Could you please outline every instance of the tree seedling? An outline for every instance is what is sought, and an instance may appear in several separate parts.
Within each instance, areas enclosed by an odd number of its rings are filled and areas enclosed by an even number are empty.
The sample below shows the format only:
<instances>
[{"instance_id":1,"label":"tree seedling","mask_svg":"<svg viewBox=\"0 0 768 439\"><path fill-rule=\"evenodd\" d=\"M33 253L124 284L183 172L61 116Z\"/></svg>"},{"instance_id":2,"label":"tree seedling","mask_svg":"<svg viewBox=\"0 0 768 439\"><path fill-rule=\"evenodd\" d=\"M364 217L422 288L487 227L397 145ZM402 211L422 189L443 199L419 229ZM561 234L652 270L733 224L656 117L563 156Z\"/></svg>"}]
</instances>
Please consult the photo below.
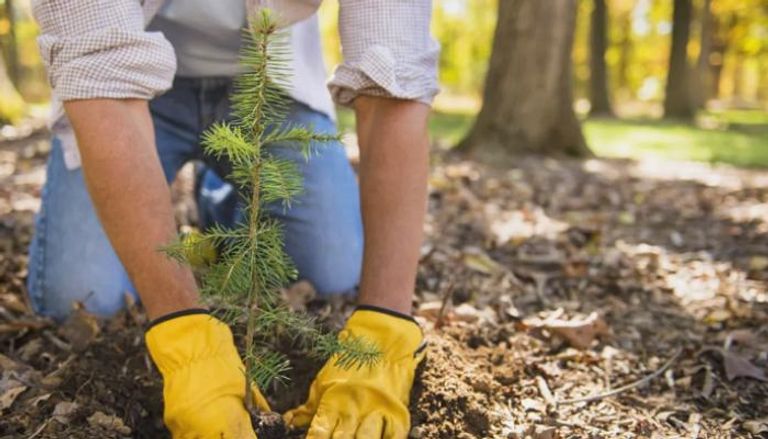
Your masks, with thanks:
<instances>
[{"instance_id":1,"label":"tree seedling","mask_svg":"<svg viewBox=\"0 0 768 439\"><path fill-rule=\"evenodd\" d=\"M201 294L215 303L223 320L231 324L245 320L246 330L243 356L248 378L263 389L275 380L283 380L290 364L286 357L270 347L270 334L287 333L312 355L323 357L335 356L336 362L343 367L360 367L374 364L379 356L378 348L367 340L351 337L340 339L333 333L322 331L311 317L291 311L281 300L280 290L297 277L296 268L284 250L282 225L268 216L263 208L270 203L281 203L284 209L290 208L292 200L303 191L301 174L297 162L276 157L271 152L276 147L298 148L307 161L322 144L338 140L338 135L318 133L311 128L286 122L291 102L287 92L290 80L289 62L290 52L288 34L278 29L273 13L268 9L263 9L249 20L241 60L244 71L236 80L232 98L233 120L216 124L203 135L203 147L207 153L219 159L226 158L233 166L228 180L238 186L243 199L244 221L232 228L216 226L193 237L182 236L162 250L172 258L190 264L207 258L211 248L219 249L217 258L201 274ZM250 386L246 386L246 403L252 412Z\"/></svg>"}]
</instances>

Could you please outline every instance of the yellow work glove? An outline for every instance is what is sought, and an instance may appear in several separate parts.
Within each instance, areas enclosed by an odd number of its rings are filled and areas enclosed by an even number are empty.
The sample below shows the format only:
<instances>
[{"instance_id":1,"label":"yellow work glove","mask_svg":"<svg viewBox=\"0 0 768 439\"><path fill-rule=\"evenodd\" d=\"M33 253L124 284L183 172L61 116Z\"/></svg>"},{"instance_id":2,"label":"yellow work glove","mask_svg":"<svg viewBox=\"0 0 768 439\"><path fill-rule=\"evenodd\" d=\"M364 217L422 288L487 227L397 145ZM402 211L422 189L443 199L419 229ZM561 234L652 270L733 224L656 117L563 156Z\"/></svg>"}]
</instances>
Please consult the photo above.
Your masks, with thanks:
<instances>
[{"instance_id":1,"label":"yellow work glove","mask_svg":"<svg viewBox=\"0 0 768 439\"><path fill-rule=\"evenodd\" d=\"M410 430L409 397L416 367L423 358L423 334L417 323L410 317L384 309L361 305L352 315L339 335L340 339L351 336L360 337L377 345L382 355L376 365L344 369L336 365L336 358L329 359L312 384L307 403L286 413L283 418L288 425L299 428L310 427L306 439L339 439L406 438Z\"/></svg>"},{"instance_id":2,"label":"yellow work glove","mask_svg":"<svg viewBox=\"0 0 768 439\"><path fill-rule=\"evenodd\" d=\"M256 438L249 415L244 405L246 382L243 363L234 345L232 334L228 326L210 315L204 310L187 310L155 320L145 334L148 350L163 377L164 421L174 439L203 439L214 438L231 439ZM258 389L252 386L254 405L265 411L270 411L268 404Z\"/></svg>"},{"instance_id":3,"label":"yellow work glove","mask_svg":"<svg viewBox=\"0 0 768 439\"><path fill-rule=\"evenodd\" d=\"M203 239L203 235L198 231L194 230L185 234L182 239L184 246L184 256L189 264L195 269L201 269L210 266L216 261L218 252L216 247L211 240Z\"/></svg>"}]
</instances>

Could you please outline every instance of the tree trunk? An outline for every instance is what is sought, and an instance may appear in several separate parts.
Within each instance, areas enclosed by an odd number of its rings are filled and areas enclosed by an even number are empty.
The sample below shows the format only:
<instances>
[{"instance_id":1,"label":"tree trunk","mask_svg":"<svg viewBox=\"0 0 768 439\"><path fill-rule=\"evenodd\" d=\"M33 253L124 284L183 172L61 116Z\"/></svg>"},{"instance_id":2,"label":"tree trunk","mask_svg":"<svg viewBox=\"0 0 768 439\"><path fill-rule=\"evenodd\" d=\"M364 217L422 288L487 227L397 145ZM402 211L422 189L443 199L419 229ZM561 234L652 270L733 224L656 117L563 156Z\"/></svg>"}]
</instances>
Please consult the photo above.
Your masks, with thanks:
<instances>
[{"instance_id":1,"label":"tree trunk","mask_svg":"<svg viewBox=\"0 0 768 439\"><path fill-rule=\"evenodd\" d=\"M499 4L498 20L488 72L485 84L483 106L471 130L459 147L463 151L482 159L497 160L518 153L528 153L585 156L591 155L573 109L571 53L574 35L577 6L577 0L501 0Z\"/></svg>"},{"instance_id":2,"label":"tree trunk","mask_svg":"<svg viewBox=\"0 0 768 439\"><path fill-rule=\"evenodd\" d=\"M700 18L700 50L697 61L692 83L693 88L692 93L697 108L704 108L707 102L711 96L710 91L712 90L711 81L710 56L712 52L713 29L713 23L711 11L711 0L703 0Z\"/></svg>"},{"instance_id":3,"label":"tree trunk","mask_svg":"<svg viewBox=\"0 0 768 439\"><path fill-rule=\"evenodd\" d=\"M590 102L591 104L590 115L594 116L613 117L613 112L610 101L607 68L605 58L607 47L607 9L605 0L594 0L594 5L591 17L590 40Z\"/></svg>"},{"instance_id":4,"label":"tree trunk","mask_svg":"<svg viewBox=\"0 0 768 439\"><path fill-rule=\"evenodd\" d=\"M746 100L745 85L745 80L744 56L736 50L733 57L734 63L733 61L732 81L733 83L731 100L739 105Z\"/></svg>"},{"instance_id":5,"label":"tree trunk","mask_svg":"<svg viewBox=\"0 0 768 439\"><path fill-rule=\"evenodd\" d=\"M712 98L718 99L721 95L721 82L725 56L728 46L727 38L724 37L724 25L722 17L712 16L712 42L710 50L711 53L709 66L710 70L709 76L711 81L709 93Z\"/></svg>"},{"instance_id":6,"label":"tree trunk","mask_svg":"<svg viewBox=\"0 0 768 439\"><path fill-rule=\"evenodd\" d=\"M20 119L24 112L25 108L25 103L17 91L9 77L7 68L3 57L0 55L0 125L7 123L13 123Z\"/></svg>"},{"instance_id":7,"label":"tree trunk","mask_svg":"<svg viewBox=\"0 0 768 439\"><path fill-rule=\"evenodd\" d=\"M623 13L619 21L621 36L619 44L620 50L617 72L617 85L616 89L622 93L626 93L630 89L629 72L631 61L633 48L632 33L632 22L631 11Z\"/></svg>"},{"instance_id":8,"label":"tree trunk","mask_svg":"<svg viewBox=\"0 0 768 439\"><path fill-rule=\"evenodd\" d=\"M16 27L16 15L14 5L14 0L5 0L5 14L10 26L9 30L8 43L6 49L7 73L13 83L18 85L18 80L20 75L19 68L17 48Z\"/></svg>"},{"instance_id":9,"label":"tree trunk","mask_svg":"<svg viewBox=\"0 0 768 439\"><path fill-rule=\"evenodd\" d=\"M689 39L692 10L692 0L674 0L673 19L672 40L664 106L664 114L666 118L693 119L695 112L694 102L690 94L690 70L688 59L687 47Z\"/></svg>"}]
</instances>

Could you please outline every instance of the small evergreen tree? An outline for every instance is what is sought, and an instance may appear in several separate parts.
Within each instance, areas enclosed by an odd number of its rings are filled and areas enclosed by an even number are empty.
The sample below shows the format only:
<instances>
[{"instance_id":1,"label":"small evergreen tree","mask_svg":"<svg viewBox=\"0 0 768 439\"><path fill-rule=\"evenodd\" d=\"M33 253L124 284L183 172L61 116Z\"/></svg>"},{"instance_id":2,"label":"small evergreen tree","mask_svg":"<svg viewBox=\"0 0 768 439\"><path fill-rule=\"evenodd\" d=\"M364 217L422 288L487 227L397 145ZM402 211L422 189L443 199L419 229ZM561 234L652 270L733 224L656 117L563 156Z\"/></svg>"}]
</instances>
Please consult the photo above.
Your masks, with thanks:
<instances>
[{"instance_id":1,"label":"small evergreen tree","mask_svg":"<svg viewBox=\"0 0 768 439\"><path fill-rule=\"evenodd\" d=\"M379 353L375 346L361 339L338 340L335 334L320 331L311 317L291 311L280 299L280 290L298 275L294 266L284 250L282 225L263 213L266 203L281 202L286 209L295 197L302 192L302 176L295 162L278 158L270 153L270 147L277 145L300 148L306 161L310 159L316 145L339 140L337 135L316 133L313 129L285 123L290 103L286 91L290 83L288 34L278 30L273 14L264 8L248 23L241 61L246 71L237 78L232 98L234 118L233 122L216 124L204 134L203 145L208 153L218 158L226 157L232 164L231 181L238 185L244 197L245 221L232 229L217 226L194 237L181 237L163 249L171 258L187 263L202 260L199 254L209 252L212 247L219 249L218 259L201 273L201 293L205 297L214 299L217 307L223 310L221 318L231 324L245 318L246 326L244 359L248 378L264 389L274 380L284 379L289 363L285 356L270 348L268 334L289 332L311 354L321 357L336 355L336 362L344 367L370 365L377 360ZM246 386L246 403L251 411L250 386Z\"/></svg>"}]
</instances>

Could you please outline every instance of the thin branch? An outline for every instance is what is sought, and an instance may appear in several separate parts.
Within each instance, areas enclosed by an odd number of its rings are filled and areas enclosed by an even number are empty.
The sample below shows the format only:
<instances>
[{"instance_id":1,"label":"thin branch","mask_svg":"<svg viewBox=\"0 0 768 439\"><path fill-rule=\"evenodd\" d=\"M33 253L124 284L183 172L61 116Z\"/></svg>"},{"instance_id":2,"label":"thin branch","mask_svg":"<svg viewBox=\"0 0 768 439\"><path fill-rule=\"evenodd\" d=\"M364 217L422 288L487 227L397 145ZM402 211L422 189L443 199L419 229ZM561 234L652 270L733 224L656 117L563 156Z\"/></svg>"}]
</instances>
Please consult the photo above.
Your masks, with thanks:
<instances>
[{"instance_id":1,"label":"thin branch","mask_svg":"<svg viewBox=\"0 0 768 439\"><path fill-rule=\"evenodd\" d=\"M682 347L676 351L676 352L667 362L654 372L641 379L615 389L606 392L584 397L559 401L558 404L572 404L584 402L592 402L616 395L641 386L648 383L665 372L670 367L676 362L682 353Z\"/></svg>"}]
</instances>

